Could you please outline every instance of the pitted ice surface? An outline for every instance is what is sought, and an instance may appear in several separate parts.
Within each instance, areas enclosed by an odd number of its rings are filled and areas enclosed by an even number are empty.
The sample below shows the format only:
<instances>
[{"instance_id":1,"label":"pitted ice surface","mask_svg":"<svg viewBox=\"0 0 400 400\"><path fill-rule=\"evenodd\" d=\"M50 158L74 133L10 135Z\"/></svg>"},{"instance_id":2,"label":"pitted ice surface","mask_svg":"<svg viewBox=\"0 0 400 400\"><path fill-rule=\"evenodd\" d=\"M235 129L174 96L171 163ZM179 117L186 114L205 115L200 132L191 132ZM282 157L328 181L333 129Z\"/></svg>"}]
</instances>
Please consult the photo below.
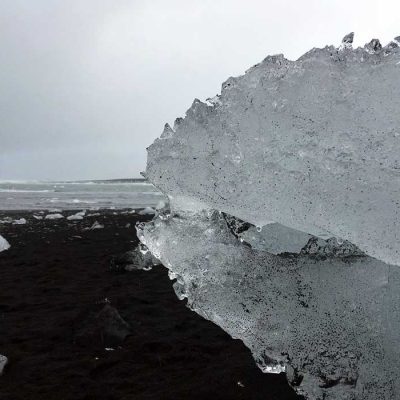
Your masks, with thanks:
<instances>
[{"instance_id":1,"label":"pitted ice surface","mask_svg":"<svg viewBox=\"0 0 400 400\"><path fill-rule=\"evenodd\" d=\"M171 209L158 211L153 221L137 226L139 239L168 270L178 299L187 298L189 308L218 325L233 337L241 339L251 351L258 366L266 373L284 372L295 390L310 400L400 400L400 233L400 41L398 37L384 47L376 38L362 48L352 49L353 35L349 33L338 48L313 49L296 61L289 61L281 55L268 57L239 77L228 79L222 86L221 94L202 102L196 99L184 118L177 119L149 148L146 177L169 198Z\"/></svg>"},{"instance_id":2,"label":"pitted ice surface","mask_svg":"<svg viewBox=\"0 0 400 400\"><path fill-rule=\"evenodd\" d=\"M272 221L291 228L317 236L322 231L349 241L369 255L395 265L400 263L400 48L380 45L375 39L363 48L352 49L348 38L343 49L332 47L312 50L296 61L289 61L281 55L268 57L239 77L228 79L222 86L221 95L209 105L196 99L183 120L179 119L172 128L168 126L164 135L148 148L147 178L170 198L172 209L214 209L222 211L258 226L262 226Z\"/></svg>"},{"instance_id":3,"label":"pitted ice surface","mask_svg":"<svg viewBox=\"0 0 400 400\"><path fill-rule=\"evenodd\" d=\"M158 216L151 222L139 226L138 237L170 272L171 279L175 279L174 288L179 299L187 298L188 306L197 313L217 324L234 338L239 338L250 349L257 364L265 372L286 372L289 382L297 392L312 400L396 400L400 398L399 375L400 369L400 269L364 255L320 257L303 253L289 257L277 255L249 247L234 236L219 212L187 213L178 215Z\"/></svg>"}]
</instances>

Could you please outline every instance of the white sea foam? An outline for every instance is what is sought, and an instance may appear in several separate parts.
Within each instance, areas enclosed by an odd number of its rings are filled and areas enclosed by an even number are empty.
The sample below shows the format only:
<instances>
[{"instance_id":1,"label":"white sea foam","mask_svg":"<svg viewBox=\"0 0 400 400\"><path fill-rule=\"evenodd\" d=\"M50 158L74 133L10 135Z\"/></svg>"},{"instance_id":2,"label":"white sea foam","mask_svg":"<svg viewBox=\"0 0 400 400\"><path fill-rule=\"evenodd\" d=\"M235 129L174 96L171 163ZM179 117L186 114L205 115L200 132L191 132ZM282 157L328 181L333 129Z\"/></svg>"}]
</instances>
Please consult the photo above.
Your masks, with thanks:
<instances>
[{"instance_id":1,"label":"white sea foam","mask_svg":"<svg viewBox=\"0 0 400 400\"><path fill-rule=\"evenodd\" d=\"M87 208L104 208L115 207L116 209L127 208L140 208L148 206L156 206L162 196L152 185L147 182L53 182L4 181L0 183L0 199L1 209L6 210L33 210L48 209L49 204L58 209L67 210L81 209L83 204Z\"/></svg>"},{"instance_id":2,"label":"white sea foam","mask_svg":"<svg viewBox=\"0 0 400 400\"><path fill-rule=\"evenodd\" d=\"M0 192L7 193L43 193L56 192L53 190L38 190L20 189L0 189Z\"/></svg>"},{"instance_id":3,"label":"white sea foam","mask_svg":"<svg viewBox=\"0 0 400 400\"><path fill-rule=\"evenodd\" d=\"M78 204L95 204L98 202L94 201L82 200L78 199L74 199L71 201L69 201L69 203Z\"/></svg>"}]
</instances>

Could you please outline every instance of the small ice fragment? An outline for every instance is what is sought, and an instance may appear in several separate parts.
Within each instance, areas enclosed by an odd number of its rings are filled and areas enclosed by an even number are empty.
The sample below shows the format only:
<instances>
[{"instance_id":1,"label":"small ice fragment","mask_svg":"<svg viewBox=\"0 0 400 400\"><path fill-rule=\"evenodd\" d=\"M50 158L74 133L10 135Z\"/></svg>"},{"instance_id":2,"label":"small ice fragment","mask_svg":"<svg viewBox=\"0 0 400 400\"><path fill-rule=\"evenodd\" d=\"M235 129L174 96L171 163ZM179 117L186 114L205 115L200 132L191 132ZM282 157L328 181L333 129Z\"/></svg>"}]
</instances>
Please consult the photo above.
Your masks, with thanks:
<instances>
[{"instance_id":1,"label":"small ice fragment","mask_svg":"<svg viewBox=\"0 0 400 400\"><path fill-rule=\"evenodd\" d=\"M89 228L90 230L103 229L104 227L104 225L99 223L98 221L95 221L91 227Z\"/></svg>"},{"instance_id":2,"label":"small ice fragment","mask_svg":"<svg viewBox=\"0 0 400 400\"><path fill-rule=\"evenodd\" d=\"M7 250L10 248L10 244L8 242L4 237L0 235L0 252Z\"/></svg>"},{"instance_id":3,"label":"small ice fragment","mask_svg":"<svg viewBox=\"0 0 400 400\"><path fill-rule=\"evenodd\" d=\"M8 363L8 358L5 356L0 354L0 376L2 375L5 367Z\"/></svg>"},{"instance_id":4,"label":"small ice fragment","mask_svg":"<svg viewBox=\"0 0 400 400\"><path fill-rule=\"evenodd\" d=\"M25 218L21 218L17 220L14 220L13 225L23 225L27 223L26 219Z\"/></svg>"},{"instance_id":5,"label":"small ice fragment","mask_svg":"<svg viewBox=\"0 0 400 400\"><path fill-rule=\"evenodd\" d=\"M146 246L141 243L140 243L138 247L138 248L140 252L140 253L144 255L148 253L149 251L147 247L148 246Z\"/></svg>"},{"instance_id":6,"label":"small ice fragment","mask_svg":"<svg viewBox=\"0 0 400 400\"><path fill-rule=\"evenodd\" d=\"M33 215L33 218L37 220L42 220L43 218L43 216L35 215Z\"/></svg>"},{"instance_id":7,"label":"small ice fragment","mask_svg":"<svg viewBox=\"0 0 400 400\"><path fill-rule=\"evenodd\" d=\"M155 214L155 210L151 207L147 207L143 209L137 214L142 215L151 215Z\"/></svg>"},{"instance_id":8,"label":"small ice fragment","mask_svg":"<svg viewBox=\"0 0 400 400\"><path fill-rule=\"evenodd\" d=\"M56 219L60 219L65 217L61 214L48 214L43 218L46 219L52 219L50 220Z\"/></svg>"},{"instance_id":9,"label":"small ice fragment","mask_svg":"<svg viewBox=\"0 0 400 400\"><path fill-rule=\"evenodd\" d=\"M354 39L354 32L352 32L348 34L342 39L342 43L345 43L352 44Z\"/></svg>"},{"instance_id":10,"label":"small ice fragment","mask_svg":"<svg viewBox=\"0 0 400 400\"><path fill-rule=\"evenodd\" d=\"M86 213L86 211L84 210L82 211L77 213L73 215L67 217L67 220L82 220Z\"/></svg>"},{"instance_id":11,"label":"small ice fragment","mask_svg":"<svg viewBox=\"0 0 400 400\"><path fill-rule=\"evenodd\" d=\"M262 369L264 373L277 374L279 374L285 372L286 370L285 366L278 364L274 365L268 365L266 366Z\"/></svg>"},{"instance_id":12,"label":"small ice fragment","mask_svg":"<svg viewBox=\"0 0 400 400\"><path fill-rule=\"evenodd\" d=\"M382 48L382 46L379 40L380 39L372 39L369 43L364 46L365 49L369 54L373 54L380 51Z\"/></svg>"},{"instance_id":13,"label":"small ice fragment","mask_svg":"<svg viewBox=\"0 0 400 400\"><path fill-rule=\"evenodd\" d=\"M155 266L160 264L160 261L152 255L149 251L146 246L141 243L133 250L113 257L111 261L110 268L114 270L123 270L127 271L140 270L149 271Z\"/></svg>"},{"instance_id":14,"label":"small ice fragment","mask_svg":"<svg viewBox=\"0 0 400 400\"><path fill-rule=\"evenodd\" d=\"M110 348L106 347L105 350L108 351L114 351L115 349L114 348Z\"/></svg>"},{"instance_id":15,"label":"small ice fragment","mask_svg":"<svg viewBox=\"0 0 400 400\"><path fill-rule=\"evenodd\" d=\"M354 39L354 32L352 32L344 36L343 40L342 38L342 43L340 47L338 48L341 50L346 49L350 49L352 48L352 44Z\"/></svg>"}]
</instances>

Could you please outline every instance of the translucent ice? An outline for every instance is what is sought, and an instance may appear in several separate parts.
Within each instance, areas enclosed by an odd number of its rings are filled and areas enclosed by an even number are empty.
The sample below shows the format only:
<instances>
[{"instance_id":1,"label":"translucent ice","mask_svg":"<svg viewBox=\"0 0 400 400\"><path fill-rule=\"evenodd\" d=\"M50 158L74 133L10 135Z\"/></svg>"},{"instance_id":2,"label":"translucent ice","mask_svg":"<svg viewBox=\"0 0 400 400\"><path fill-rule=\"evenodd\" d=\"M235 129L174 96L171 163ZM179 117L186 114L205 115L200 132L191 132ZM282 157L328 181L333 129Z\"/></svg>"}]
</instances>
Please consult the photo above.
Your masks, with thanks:
<instances>
[{"instance_id":1,"label":"translucent ice","mask_svg":"<svg viewBox=\"0 0 400 400\"><path fill-rule=\"evenodd\" d=\"M158 211L153 221L137 227L140 240L169 270L178 298L186 298L191 309L220 326L234 338L240 338L251 351L258 366L265 372L286 372L288 380L298 393L311 400L400 400L400 233L400 60L399 37L383 47L376 38L362 48L352 49L353 34L348 34L339 48L313 49L296 61L289 61L281 55L268 57L238 78L229 78L222 86L222 93L204 103L196 99L184 118L178 118L172 128L166 124L163 134L149 147L146 177L168 197L171 211Z\"/></svg>"},{"instance_id":2,"label":"translucent ice","mask_svg":"<svg viewBox=\"0 0 400 400\"><path fill-rule=\"evenodd\" d=\"M59 213L54 213L56 214L49 214L45 216L45 219L48 220L54 220L63 219L64 217L63 215Z\"/></svg>"},{"instance_id":3,"label":"translucent ice","mask_svg":"<svg viewBox=\"0 0 400 400\"><path fill-rule=\"evenodd\" d=\"M10 244L8 242L4 237L0 235L0 252L7 250L10 248Z\"/></svg>"},{"instance_id":4,"label":"translucent ice","mask_svg":"<svg viewBox=\"0 0 400 400\"><path fill-rule=\"evenodd\" d=\"M371 256L392 264L400 265L400 199L400 48L382 45L375 39L363 48L352 49L348 41L341 51L333 47L312 50L296 61L289 61L281 55L270 56L238 78L229 78L222 86L222 92L211 106L196 99L184 119L180 119L149 147L146 177L169 197L173 209L197 209L208 208L222 211L261 227L271 221L317 236L321 230L349 241Z\"/></svg>"},{"instance_id":5,"label":"translucent ice","mask_svg":"<svg viewBox=\"0 0 400 400\"><path fill-rule=\"evenodd\" d=\"M185 212L174 216L159 216L147 224L141 224L138 230L139 238L170 271L170 277L176 280L173 286L179 299L186 298L191 309L220 326L234 338L240 338L251 351L258 366L265 372L286 372L288 380L298 393L309 399L328 400L396 400L400 398L399 375L400 367L400 269L364 255L354 255L344 258L332 255L322 258L307 254L279 256L249 247L234 236L219 212L204 211L196 213Z\"/></svg>"},{"instance_id":6,"label":"translucent ice","mask_svg":"<svg viewBox=\"0 0 400 400\"><path fill-rule=\"evenodd\" d=\"M348 241L333 237L329 237L321 231L319 237L316 237L303 232L292 229L276 223L272 223L262 227L260 231L254 226L238 234L241 241L250 244L252 248L267 251L272 254L293 253L297 253L322 256L330 256L343 257L361 255L365 255L357 247Z\"/></svg>"},{"instance_id":7,"label":"translucent ice","mask_svg":"<svg viewBox=\"0 0 400 400\"><path fill-rule=\"evenodd\" d=\"M263 227L258 231L256 227L252 227L240 234L239 237L245 242L250 244L254 248L267 251L273 254L288 253L300 253L303 247L305 247L309 241L313 236L303 232L298 231L276 223L272 223Z\"/></svg>"},{"instance_id":8,"label":"translucent ice","mask_svg":"<svg viewBox=\"0 0 400 400\"><path fill-rule=\"evenodd\" d=\"M0 377L3 373L4 369L8 363L8 358L5 356L0 354Z\"/></svg>"},{"instance_id":9,"label":"translucent ice","mask_svg":"<svg viewBox=\"0 0 400 400\"><path fill-rule=\"evenodd\" d=\"M73 221L78 220L83 220L86 214L86 210L82 210L84 211L77 212L76 214L71 215L67 217L67 220Z\"/></svg>"}]
</instances>

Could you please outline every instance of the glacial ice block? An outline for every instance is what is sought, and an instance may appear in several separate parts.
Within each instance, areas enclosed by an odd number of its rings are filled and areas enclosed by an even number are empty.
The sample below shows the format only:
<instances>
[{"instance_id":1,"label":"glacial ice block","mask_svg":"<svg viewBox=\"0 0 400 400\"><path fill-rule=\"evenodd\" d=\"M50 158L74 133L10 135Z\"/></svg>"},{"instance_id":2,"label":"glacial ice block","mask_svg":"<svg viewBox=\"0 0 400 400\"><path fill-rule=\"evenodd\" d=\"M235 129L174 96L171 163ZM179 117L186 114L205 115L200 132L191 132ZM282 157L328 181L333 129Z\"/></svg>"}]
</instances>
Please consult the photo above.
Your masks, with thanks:
<instances>
[{"instance_id":1,"label":"glacial ice block","mask_svg":"<svg viewBox=\"0 0 400 400\"><path fill-rule=\"evenodd\" d=\"M179 298L187 298L189 307L205 318L214 322L235 338L240 338L252 352L259 367L266 372L286 372L291 385L308 399L353 400L396 400L400 398L399 376L400 372L400 269L367 256L355 256L343 259L336 257L322 259L302 254L291 257L278 256L246 246L231 233L220 213L215 212L182 213L178 216L160 215L151 222L138 227L139 238L170 271L170 277L175 279L174 288Z\"/></svg>"},{"instance_id":2,"label":"glacial ice block","mask_svg":"<svg viewBox=\"0 0 400 400\"><path fill-rule=\"evenodd\" d=\"M265 226L257 228L253 226L238 235L241 239L243 241L251 245L252 248L268 251L268 252L273 254L290 253L299 253L307 244L313 236L309 234L292 229L276 223L272 223Z\"/></svg>"},{"instance_id":3,"label":"glacial ice block","mask_svg":"<svg viewBox=\"0 0 400 400\"><path fill-rule=\"evenodd\" d=\"M332 46L321 49L313 49L296 61L287 60L282 55L270 56L247 71L243 76L228 79L222 86L222 93L206 103L195 100L183 119L177 119L173 128L167 125L161 138L156 140L148 149L147 178L169 198L173 209L214 209L222 211L258 226L266 225L270 221L317 236L322 231L351 242L369 255L391 264L400 265L400 51L397 40L384 47L375 39L363 48L352 49L348 38L339 49Z\"/></svg>"},{"instance_id":4,"label":"glacial ice block","mask_svg":"<svg viewBox=\"0 0 400 400\"><path fill-rule=\"evenodd\" d=\"M280 256L249 247L236 238L229 229L224 218L215 210L194 213L186 212L175 216L161 214L152 221L138 227L139 238L169 271L176 294L181 299L187 298L187 305L198 314L220 326L234 338L239 338L250 349L257 364L265 372L286 372L289 382L298 393L311 400L398 400L400 396L399 378L400 366L400 269L364 255L345 257L317 257L307 254Z\"/></svg>"},{"instance_id":5,"label":"glacial ice block","mask_svg":"<svg viewBox=\"0 0 400 400\"><path fill-rule=\"evenodd\" d=\"M238 78L230 78L223 84L221 94L205 103L195 100L185 117L176 120L173 128L166 124L163 134L148 149L147 178L169 198L171 210L159 210L151 222L137 225L138 238L169 271L177 297L186 300L189 308L218 325L233 337L241 339L251 351L258 366L265 372L285 372L291 386L308 400L400 400L400 239L399 235L400 167L400 36L383 48L375 38L363 48L352 49L353 34L348 34L339 48L313 49L296 61L286 60L282 55L269 57Z\"/></svg>"},{"instance_id":6,"label":"glacial ice block","mask_svg":"<svg viewBox=\"0 0 400 400\"><path fill-rule=\"evenodd\" d=\"M286 227L276 223L272 223L258 228L251 226L236 235L243 242L249 244L252 248L269 252L276 255L286 253L317 255L326 257L331 256L348 257L364 255L364 253L351 243L334 237L328 237L320 231L320 237L313 236L309 234Z\"/></svg>"}]
</instances>

